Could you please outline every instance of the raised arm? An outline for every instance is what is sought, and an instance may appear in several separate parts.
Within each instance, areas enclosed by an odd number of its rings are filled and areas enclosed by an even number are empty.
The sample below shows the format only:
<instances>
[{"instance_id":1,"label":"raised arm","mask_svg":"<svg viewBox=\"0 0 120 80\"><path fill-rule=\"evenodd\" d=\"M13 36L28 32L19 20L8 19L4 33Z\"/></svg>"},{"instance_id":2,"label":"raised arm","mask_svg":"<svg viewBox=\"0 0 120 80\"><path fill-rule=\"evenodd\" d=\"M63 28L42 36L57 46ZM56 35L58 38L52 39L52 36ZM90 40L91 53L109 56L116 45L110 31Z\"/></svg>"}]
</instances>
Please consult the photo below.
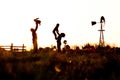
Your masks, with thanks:
<instances>
[{"instance_id":1,"label":"raised arm","mask_svg":"<svg viewBox=\"0 0 120 80\"><path fill-rule=\"evenodd\" d=\"M38 24L36 23L35 31L37 31L38 27Z\"/></svg>"}]
</instances>

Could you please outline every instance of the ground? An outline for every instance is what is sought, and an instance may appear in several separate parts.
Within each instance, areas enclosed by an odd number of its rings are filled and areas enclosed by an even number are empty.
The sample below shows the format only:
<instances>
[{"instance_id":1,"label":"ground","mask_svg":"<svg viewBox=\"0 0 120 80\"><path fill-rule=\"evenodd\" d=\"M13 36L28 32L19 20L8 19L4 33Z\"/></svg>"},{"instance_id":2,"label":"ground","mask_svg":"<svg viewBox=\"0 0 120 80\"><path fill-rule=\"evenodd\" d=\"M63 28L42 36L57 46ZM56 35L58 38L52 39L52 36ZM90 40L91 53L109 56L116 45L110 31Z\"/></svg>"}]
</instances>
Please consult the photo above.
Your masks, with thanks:
<instances>
[{"instance_id":1,"label":"ground","mask_svg":"<svg viewBox=\"0 0 120 80\"><path fill-rule=\"evenodd\" d=\"M37 53L32 53L32 51L27 51L23 53L12 53L1 49L0 52L0 79L3 80L120 80L120 59L119 50L117 47L116 49L110 48L101 48L93 50L90 49L90 51L85 49L86 50L69 50L58 53L50 48L47 48L43 49L39 49L41 50Z\"/></svg>"}]
</instances>

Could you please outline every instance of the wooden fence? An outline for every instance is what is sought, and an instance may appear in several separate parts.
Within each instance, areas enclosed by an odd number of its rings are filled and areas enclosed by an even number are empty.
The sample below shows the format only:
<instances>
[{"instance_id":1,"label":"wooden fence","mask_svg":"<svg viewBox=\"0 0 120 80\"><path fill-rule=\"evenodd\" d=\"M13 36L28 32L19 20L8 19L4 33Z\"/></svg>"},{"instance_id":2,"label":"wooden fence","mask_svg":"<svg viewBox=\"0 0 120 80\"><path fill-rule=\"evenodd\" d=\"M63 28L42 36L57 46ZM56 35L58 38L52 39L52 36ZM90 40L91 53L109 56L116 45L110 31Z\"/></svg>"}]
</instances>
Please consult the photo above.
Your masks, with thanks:
<instances>
[{"instance_id":1,"label":"wooden fence","mask_svg":"<svg viewBox=\"0 0 120 80\"><path fill-rule=\"evenodd\" d=\"M9 51L14 52L25 52L26 50L26 46L24 46L24 44L21 46L14 46L12 42L10 46L9 45L7 46L0 46L0 48L2 48Z\"/></svg>"}]
</instances>

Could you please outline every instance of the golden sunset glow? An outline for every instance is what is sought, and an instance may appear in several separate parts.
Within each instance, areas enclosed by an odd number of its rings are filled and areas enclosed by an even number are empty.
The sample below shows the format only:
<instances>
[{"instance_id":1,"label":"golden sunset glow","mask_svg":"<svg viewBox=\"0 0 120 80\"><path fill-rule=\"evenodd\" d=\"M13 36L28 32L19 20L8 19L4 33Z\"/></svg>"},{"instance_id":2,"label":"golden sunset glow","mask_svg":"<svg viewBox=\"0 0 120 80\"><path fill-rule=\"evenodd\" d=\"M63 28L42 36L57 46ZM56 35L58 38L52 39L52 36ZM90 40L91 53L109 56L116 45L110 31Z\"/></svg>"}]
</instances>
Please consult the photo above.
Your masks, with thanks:
<instances>
[{"instance_id":1,"label":"golden sunset glow","mask_svg":"<svg viewBox=\"0 0 120 80\"><path fill-rule=\"evenodd\" d=\"M105 29L104 35L105 43L113 45L120 46L119 41L120 43L120 37L119 39L120 33L119 29L120 25L120 4L119 6L120 1L118 0L4 0L0 1L0 45L9 45L12 43L15 45L20 45L25 44L29 50L32 46L32 36L30 30L30 28L35 28L35 23L32 19L39 17L40 21L41 19L41 24L38 28L37 33L38 37L38 41L39 47L44 47L54 45L56 45L56 41L52 32L53 29L58 22L60 25L59 29L60 33L63 32L67 35L61 40L64 41L62 40L67 40L68 44L71 45L77 45L79 46L88 43L98 43L99 41L99 34L98 30L100 29L100 24L96 24L95 26L91 26L91 21L95 21L99 22L101 16L105 16L106 22L104 29Z\"/></svg>"}]
</instances>

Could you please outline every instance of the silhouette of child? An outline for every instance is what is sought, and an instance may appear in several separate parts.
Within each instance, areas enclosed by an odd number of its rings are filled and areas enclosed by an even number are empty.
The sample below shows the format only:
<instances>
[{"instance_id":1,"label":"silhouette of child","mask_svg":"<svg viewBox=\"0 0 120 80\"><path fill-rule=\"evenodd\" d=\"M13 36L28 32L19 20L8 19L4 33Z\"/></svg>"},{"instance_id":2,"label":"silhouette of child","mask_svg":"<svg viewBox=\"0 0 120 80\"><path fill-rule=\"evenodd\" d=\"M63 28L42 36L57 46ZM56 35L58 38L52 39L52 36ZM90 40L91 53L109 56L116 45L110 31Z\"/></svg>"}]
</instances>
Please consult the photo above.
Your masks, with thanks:
<instances>
[{"instance_id":1,"label":"silhouette of child","mask_svg":"<svg viewBox=\"0 0 120 80\"><path fill-rule=\"evenodd\" d=\"M59 29L58 31L59 24L57 23L55 28L53 29L53 33L55 37L56 41L57 39L57 35L59 35Z\"/></svg>"},{"instance_id":2,"label":"silhouette of child","mask_svg":"<svg viewBox=\"0 0 120 80\"><path fill-rule=\"evenodd\" d=\"M34 19L34 20L36 24L36 25L35 29L32 28L30 29L32 33L32 39L34 51L36 53L38 49L37 38L37 33L36 32L38 28L38 23L40 26L41 21L37 19L40 19L38 18Z\"/></svg>"},{"instance_id":3,"label":"silhouette of child","mask_svg":"<svg viewBox=\"0 0 120 80\"><path fill-rule=\"evenodd\" d=\"M42 21L38 20L40 18L38 18L34 19L34 20L37 26L39 24L40 26L41 22Z\"/></svg>"},{"instance_id":4,"label":"silhouette of child","mask_svg":"<svg viewBox=\"0 0 120 80\"><path fill-rule=\"evenodd\" d=\"M65 37L65 35L66 34L63 33L59 34L59 35L57 39L57 46L58 52L61 52L61 41L62 37Z\"/></svg>"}]
</instances>

